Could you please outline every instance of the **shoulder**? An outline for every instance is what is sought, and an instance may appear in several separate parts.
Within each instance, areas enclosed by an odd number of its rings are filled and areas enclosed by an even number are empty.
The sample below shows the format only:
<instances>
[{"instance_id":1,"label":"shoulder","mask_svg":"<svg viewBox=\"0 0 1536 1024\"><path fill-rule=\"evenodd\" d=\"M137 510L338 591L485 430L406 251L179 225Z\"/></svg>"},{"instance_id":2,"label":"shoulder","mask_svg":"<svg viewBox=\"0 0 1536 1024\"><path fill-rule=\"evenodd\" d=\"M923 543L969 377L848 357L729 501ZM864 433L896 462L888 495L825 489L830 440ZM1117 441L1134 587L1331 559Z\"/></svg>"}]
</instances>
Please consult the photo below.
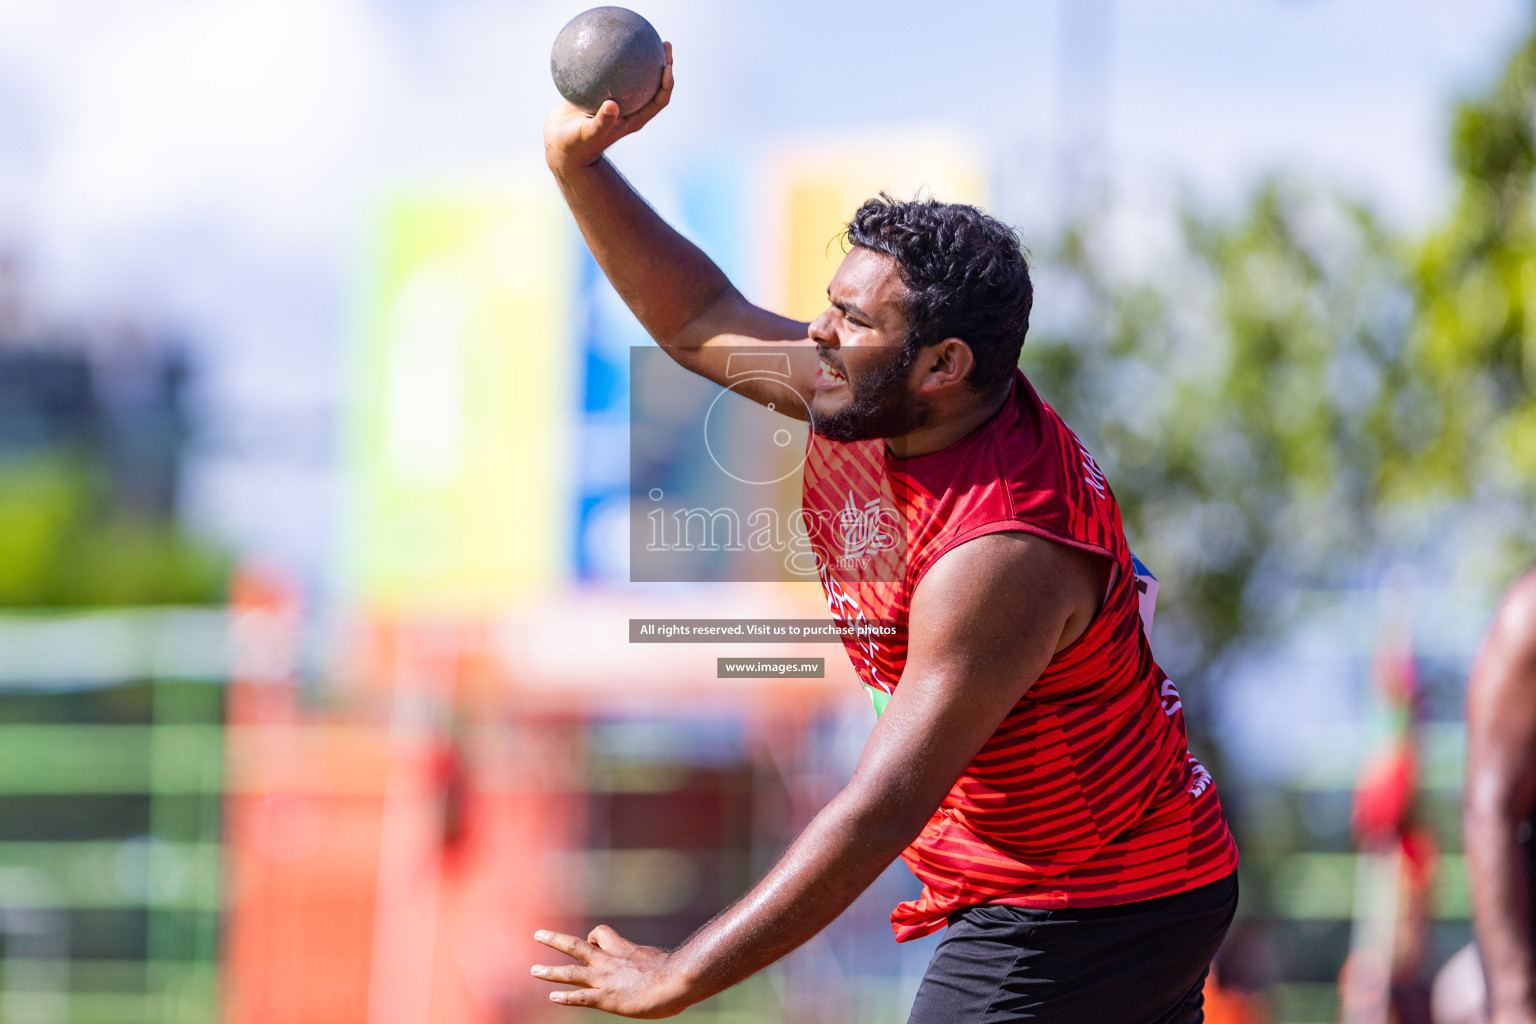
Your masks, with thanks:
<instances>
[{"instance_id":1,"label":"shoulder","mask_svg":"<svg viewBox=\"0 0 1536 1024\"><path fill-rule=\"evenodd\" d=\"M1021 572L1030 573L1043 570L1062 561L1069 549L1064 545L1018 528L1006 528L1012 524L997 524L1004 527L965 540L955 545L938 558L925 576L924 581L958 579L979 582L991 579L1009 579Z\"/></svg>"},{"instance_id":2,"label":"shoulder","mask_svg":"<svg viewBox=\"0 0 1536 1024\"><path fill-rule=\"evenodd\" d=\"M1532 568L1513 584L1505 594L1477 656L1469 684L1469 697L1474 708L1488 701L1505 708L1516 694L1536 694L1536 568Z\"/></svg>"},{"instance_id":3,"label":"shoulder","mask_svg":"<svg viewBox=\"0 0 1536 1024\"><path fill-rule=\"evenodd\" d=\"M1536 567L1532 567L1506 591L1495 617L1494 628L1497 632L1511 634L1512 638L1519 638L1536 647Z\"/></svg>"},{"instance_id":4,"label":"shoulder","mask_svg":"<svg viewBox=\"0 0 1536 1024\"><path fill-rule=\"evenodd\" d=\"M1482 800L1503 792L1497 787L1517 778L1529 783L1520 802L1522 815L1529 814L1536 799L1536 765L1531 762L1536 746L1536 571L1529 571L1508 590L1473 666L1467 689L1468 773L1470 797ZM1493 795L1484 790L1487 783L1495 784Z\"/></svg>"},{"instance_id":5,"label":"shoulder","mask_svg":"<svg viewBox=\"0 0 1536 1024\"><path fill-rule=\"evenodd\" d=\"M918 617L935 614L944 619L962 615L974 621L1000 620L1017 622L1027 614L1043 614L1046 619L1069 615L1085 606L1096 607L1101 593L1102 558L1085 551L1027 531L1011 529L983 534L959 544L938 558L916 587L913 606L914 626Z\"/></svg>"}]
</instances>

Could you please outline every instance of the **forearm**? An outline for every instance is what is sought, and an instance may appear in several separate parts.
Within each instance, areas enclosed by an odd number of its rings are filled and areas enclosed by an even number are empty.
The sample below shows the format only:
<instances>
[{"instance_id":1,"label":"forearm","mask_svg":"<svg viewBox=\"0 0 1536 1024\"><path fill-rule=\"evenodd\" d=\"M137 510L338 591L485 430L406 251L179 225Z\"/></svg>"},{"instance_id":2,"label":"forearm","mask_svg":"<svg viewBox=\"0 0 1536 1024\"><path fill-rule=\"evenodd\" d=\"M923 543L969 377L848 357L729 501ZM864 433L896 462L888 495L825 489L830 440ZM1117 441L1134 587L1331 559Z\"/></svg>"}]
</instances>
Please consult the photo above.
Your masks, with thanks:
<instances>
[{"instance_id":1,"label":"forearm","mask_svg":"<svg viewBox=\"0 0 1536 1024\"><path fill-rule=\"evenodd\" d=\"M605 157L588 166L555 169L555 177L585 240L601 268L643 327L664 347L675 342L685 327L733 289L727 277L705 253L675 230L646 203Z\"/></svg>"},{"instance_id":2,"label":"forearm","mask_svg":"<svg viewBox=\"0 0 1536 1024\"><path fill-rule=\"evenodd\" d=\"M1465 829L1478 942L1487 971L1492 1008L1536 1012L1536 965L1533 961L1531 896L1526 853L1517 839L1518 818L1501 808L1474 807L1466 814Z\"/></svg>"},{"instance_id":3,"label":"forearm","mask_svg":"<svg viewBox=\"0 0 1536 1024\"><path fill-rule=\"evenodd\" d=\"M849 785L815 817L771 871L748 894L673 952L630 942L601 924L586 939L550 932L536 932L536 940L576 961L562 966L533 965L534 976L576 989L551 993L552 1001L636 1017L667 1017L744 979L808 940L839 915L922 830L1011 709L1015 707L1056 651L1073 640L1063 625L1075 616L1090 620L1103 584L1064 547L1031 536L998 534L967 543L938 561L913 595L907 664L899 687L875 725Z\"/></svg>"},{"instance_id":4,"label":"forearm","mask_svg":"<svg viewBox=\"0 0 1536 1024\"><path fill-rule=\"evenodd\" d=\"M846 790L817 815L770 872L749 893L697 933L672 955L672 962L687 979L690 1004L728 988L786 955L826 927L858 897L915 837L922 823L881 812Z\"/></svg>"}]
</instances>

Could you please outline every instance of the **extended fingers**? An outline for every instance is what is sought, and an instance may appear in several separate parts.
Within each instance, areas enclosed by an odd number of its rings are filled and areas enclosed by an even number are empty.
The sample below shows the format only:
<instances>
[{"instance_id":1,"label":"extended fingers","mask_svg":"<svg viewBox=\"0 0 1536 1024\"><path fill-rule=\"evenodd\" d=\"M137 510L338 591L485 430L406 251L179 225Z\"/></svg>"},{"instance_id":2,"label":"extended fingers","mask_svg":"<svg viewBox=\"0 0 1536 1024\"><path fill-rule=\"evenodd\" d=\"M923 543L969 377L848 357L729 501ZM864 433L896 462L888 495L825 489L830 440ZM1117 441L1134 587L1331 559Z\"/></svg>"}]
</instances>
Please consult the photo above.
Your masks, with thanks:
<instances>
[{"instance_id":1,"label":"extended fingers","mask_svg":"<svg viewBox=\"0 0 1536 1024\"><path fill-rule=\"evenodd\" d=\"M561 990L550 992L549 997L551 1001L559 1004L582 1007L598 1007L600 996L594 989L578 989L576 990Z\"/></svg>"},{"instance_id":2,"label":"extended fingers","mask_svg":"<svg viewBox=\"0 0 1536 1024\"><path fill-rule=\"evenodd\" d=\"M564 953L586 964L590 964L593 956L601 951L591 944L577 937L545 930L535 932L534 936L537 941L551 948Z\"/></svg>"},{"instance_id":3,"label":"extended fingers","mask_svg":"<svg viewBox=\"0 0 1536 1024\"><path fill-rule=\"evenodd\" d=\"M590 969L582 965L569 965L554 967L542 965L534 965L531 969L531 974L547 982L588 987L590 983Z\"/></svg>"}]
</instances>

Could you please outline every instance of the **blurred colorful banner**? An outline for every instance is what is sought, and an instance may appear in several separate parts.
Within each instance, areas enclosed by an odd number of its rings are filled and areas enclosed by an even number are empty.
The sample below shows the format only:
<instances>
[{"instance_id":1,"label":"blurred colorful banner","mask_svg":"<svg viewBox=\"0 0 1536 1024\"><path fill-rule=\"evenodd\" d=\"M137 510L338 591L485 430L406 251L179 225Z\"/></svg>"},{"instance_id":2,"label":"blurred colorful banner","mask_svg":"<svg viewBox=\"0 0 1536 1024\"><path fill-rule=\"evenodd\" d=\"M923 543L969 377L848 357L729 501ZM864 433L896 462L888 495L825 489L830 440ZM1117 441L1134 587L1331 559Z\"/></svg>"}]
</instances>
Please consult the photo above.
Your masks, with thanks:
<instances>
[{"instance_id":1,"label":"blurred colorful banner","mask_svg":"<svg viewBox=\"0 0 1536 1024\"><path fill-rule=\"evenodd\" d=\"M448 190L400 197L387 207L381 219L359 366L359 393L353 426L354 520L348 524L349 582L364 606L409 611L476 611L500 605L520 591L554 581L566 573L569 552L575 367L571 338L575 257L568 217L551 182L531 181L525 187L487 193Z\"/></svg>"},{"instance_id":2,"label":"blurred colorful banner","mask_svg":"<svg viewBox=\"0 0 1536 1024\"><path fill-rule=\"evenodd\" d=\"M579 283L574 310L582 370L577 487L575 566L579 579L614 582L631 580L629 554L632 352L637 348L656 354L655 344L621 300L585 246L578 246ZM640 181L641 192L680 231L696 243L749 295L756 291L755 268L749 256L761 250L762 241L748 217L754 207L754 182L739 163L728 160L695 161L685 172L656 181Z\"/></svg>"},{"instance_id":3,"label":"blurred colorful banner","mask_svg":"<svg viewBox=\"0 0 1536 1024\"><path fill-rule=\"evenodd\" d=\"M975 148L955 132L915 130L882 134L856 140L838 139L832 158L826 145L786 146L772 163L770 201L780 215L769 219L781 233L775 269L777 291L770 299L780 312L810 321L827 307L827 286L845 251L835 241L862 202L884 191L901 200L923 195L947 202L986 204L984 164Z\"/></svg>"}]
</instances>

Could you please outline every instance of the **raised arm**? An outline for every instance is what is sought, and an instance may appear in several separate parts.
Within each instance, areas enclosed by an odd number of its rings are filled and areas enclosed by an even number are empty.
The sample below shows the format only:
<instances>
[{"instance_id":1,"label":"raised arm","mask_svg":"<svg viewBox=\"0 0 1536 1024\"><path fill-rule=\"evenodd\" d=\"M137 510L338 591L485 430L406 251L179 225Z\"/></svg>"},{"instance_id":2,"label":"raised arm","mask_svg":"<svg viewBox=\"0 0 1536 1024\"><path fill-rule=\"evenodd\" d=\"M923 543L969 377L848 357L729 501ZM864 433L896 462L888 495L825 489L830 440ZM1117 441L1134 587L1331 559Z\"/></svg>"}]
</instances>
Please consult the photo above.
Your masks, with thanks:
<instances>
[{"instance_id":1,"label":"raised arm","mask_svg":"<svg viewBox=\"0 0 1536 1024\"><path fill-rule=\"evenodd\" d=\"M604 924L585 939L540 931L536 939L577 959L573 966L532 968L537 977L579 988L550 994L553 1001L642 1018L667 1017L748 977L805 942L838 916L917 835L966 767L1057 652L1080 636L1096 612L1106 569L1096 557L1019 532L981 536L942 556L916 589L911 611L908 661L900 683L875 726L851 781L811 822L759 884L674 952L631 944Z\"/></svg>"},{"instance_id":2,"label":"raised arm","mask_svg":"<svg viewBox=\"0 0 1536 1024\"><path fill-rule=\"evenodd\" d=\"M1468 688L1468 771L1463 814L1464 836L1472 893L1475 930L1487 972L1492 1024L1536 1024L1536 946L1533 942L1533 907L1528 851L1519 838L1536 812L1536 574L1534 570L1517 583L1506 597L1476 661Z\"/></svg>"},{"instance_id":3,"label":"raised arm","mask_svg":"<svg viewBox=\"0 0 1536 1024\"><path fill-rule=\"evenodd\" d=\"M563 101L549 116L544 129L546 159L590 249L620 296L659 345L684 367L723 384L730 383L729 356L744 349L768 344L790 355L790 385L809 404L817 355L805 323L765 311L747 301L709 257L664 221L612 166L603 153L617 140L640 129L669 103L673 86L672 49L669 42L661 90L649 105L624 118L616 102L606 101L594 117ZM749 380L735 390L761 402L784 401L777 387L756 385Z\"/></svg>"}]
</instances>

